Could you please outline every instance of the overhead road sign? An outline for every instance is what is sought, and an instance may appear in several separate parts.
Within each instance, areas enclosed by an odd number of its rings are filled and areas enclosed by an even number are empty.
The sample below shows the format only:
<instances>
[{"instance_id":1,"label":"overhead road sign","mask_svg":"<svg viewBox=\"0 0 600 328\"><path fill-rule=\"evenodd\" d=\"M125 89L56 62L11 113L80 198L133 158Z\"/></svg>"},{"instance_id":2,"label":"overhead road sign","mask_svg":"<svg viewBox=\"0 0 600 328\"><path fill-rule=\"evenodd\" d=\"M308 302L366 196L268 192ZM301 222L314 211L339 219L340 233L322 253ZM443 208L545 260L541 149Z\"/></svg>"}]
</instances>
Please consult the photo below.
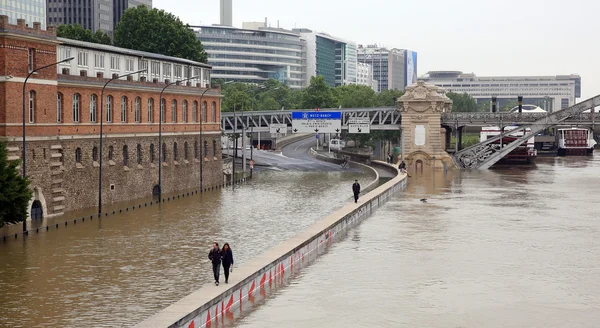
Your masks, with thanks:
<instances>
[{"instance_id":1,"label":"overhead road sign","mask_svg":"<svg viewBox=\"0 0 600 328\"><path fill-rule=\"evenodd\" d=\"M273 134L287 134L287 124L271 124L269 125L270 133Z\"/></svg>"},{"instance_id":2,"label":"overhead road sign","mask_svg":"<svg viewBox=\"0 0 600 328\"><path fill-rule=\"evenodd\" d=\"M359 118L352 118L348 119L348 127L349 133L354 134L369 134L370 132L370 118L366 117L363 117Z\"/></svg>"},{"instance_id":3,"label":"overhead road sign","mask_svg":"<svg viewBox=\"0 0 600 328\"><path fill-rule=\"evenodd\" d=\"M292 112L292 132L297 133L337 133L341 132L342 112Z\"/></svg>"}]
</instances>

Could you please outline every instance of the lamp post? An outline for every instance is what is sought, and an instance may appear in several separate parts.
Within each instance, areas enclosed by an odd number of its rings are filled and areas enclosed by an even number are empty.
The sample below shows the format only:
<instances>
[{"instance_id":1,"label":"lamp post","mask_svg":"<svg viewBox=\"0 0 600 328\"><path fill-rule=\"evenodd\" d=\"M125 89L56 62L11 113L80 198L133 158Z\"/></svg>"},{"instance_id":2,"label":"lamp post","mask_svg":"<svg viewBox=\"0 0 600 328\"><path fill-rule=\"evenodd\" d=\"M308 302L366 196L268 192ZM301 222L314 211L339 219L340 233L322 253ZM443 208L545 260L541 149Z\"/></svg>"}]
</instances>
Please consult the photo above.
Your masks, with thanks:
<instances>
[{"instance_id":1,"label":"lamp post","mask_svg":"<svg viewBox=\"0 0 600 328\"><path fill-rule=\"evenodd\" d=\"M105 83L101 91L100 116L99 118L100 122L100 127L99 150L99 171L98 194L98 217L100 217L102 213L102 190L103 156L103 123L104 119L103 114L104 103L103 105L104 95L104 91L108 84L113 81L120 78L148 71L147 69L143 69L133 72L129 73L112 78Z\"/></svg>"},{"instance_id":2,"label":"lamp post","mask_svg":"<svg viewBox=\"0 0 600 328\"><path fill-rule=\"evenodd\" d=\"M37 68L32 70L27 76L23 84L22 112L22 144L23 170L22 175L25 179L26 175L26 124L26 87L28 79L34 74L40 70L73 60L76 57L70 57L60 61Z\"/></svg>"},{"instance_id":3,"label":"lamp post","mask_svg":"<svg viewBox=\"0 0 600 328\"><path fill-rule=\"evenodd\" d=\"M162 156L162 147L163 149L162 140L162 123L166 116L166 102L163 108L163 100L162 96L165 89L172 85L198 78L200 76L193 76L188 78L187 78L168 83L162 89L160 93L159 100L159 151L158 168L159 166L158 175L158 192L159 202L162 194L162 163L163 165ZM163 114L163 109L165 113Z\"/></svg>"}]
</instances>

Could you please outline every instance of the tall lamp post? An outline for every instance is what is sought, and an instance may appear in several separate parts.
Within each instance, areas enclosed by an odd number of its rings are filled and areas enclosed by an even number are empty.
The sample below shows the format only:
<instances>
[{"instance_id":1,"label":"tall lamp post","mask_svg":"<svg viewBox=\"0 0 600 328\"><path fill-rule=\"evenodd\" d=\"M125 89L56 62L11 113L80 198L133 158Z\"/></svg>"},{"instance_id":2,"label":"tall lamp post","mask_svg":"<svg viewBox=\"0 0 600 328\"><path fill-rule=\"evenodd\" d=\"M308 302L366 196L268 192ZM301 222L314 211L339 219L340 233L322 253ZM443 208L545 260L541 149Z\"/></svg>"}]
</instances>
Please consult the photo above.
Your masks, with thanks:
<instances>
[{"instance_id":1,"label":"tall lamp post","mask_svg":"<svg viewBox=\"0 0 600 328\"><path fill-rule=\"evenodd\" d=\"M172 85L198 78L200 76L193 76L188 78L187 78L168 83L162 89L160 93L159 100L159 149L158 168L159 166L158 175L158 195L160 200L162 193L162 163L163 165L162 156L162 150L163 146L162 141L162 123L166 116L166 102L163 108L163 98L162 96L165 89ZM163 116L163 111L165 112Z\"/></svg>"},{"instance_id":2,"label":"tall lamp post","mask_svg":"<svg viewBox=\"0 0 600 328\"><path fill-rule=\"evenodd\" d=\"M105 83L101 91L100 116L99 118L100 122L100 127L99 150L99 170L98 193L98 217L100 217L102 213L102 191L103 155L103 123L104 119L103 115L104 103L103 104L104 97L104 93L105 89L109 83L115 80L132 75L148 71L147 69L143 69L133 72L129 73L112 78Z\"/></svg>"},{"instance_id":3,"label":"tall lamp post","mask_svg":"<svg viewBox=\"0 0 600 328\"><path fill-rule=\"evenodd\" d=\"M27 76L23 84L22 99L22 153L23 167L22 174L23 178L26 178L26 167L27 169L26 160L26 99L26 87L28 79L35 73L43 69L50 67L73 60L76 57L70 57L60 61L37 68L31 70ZM27 231L26 224L27 220L23 220L23 232ZM8 77L12 79L12 76Z\"/></svg>"}]
</instances>

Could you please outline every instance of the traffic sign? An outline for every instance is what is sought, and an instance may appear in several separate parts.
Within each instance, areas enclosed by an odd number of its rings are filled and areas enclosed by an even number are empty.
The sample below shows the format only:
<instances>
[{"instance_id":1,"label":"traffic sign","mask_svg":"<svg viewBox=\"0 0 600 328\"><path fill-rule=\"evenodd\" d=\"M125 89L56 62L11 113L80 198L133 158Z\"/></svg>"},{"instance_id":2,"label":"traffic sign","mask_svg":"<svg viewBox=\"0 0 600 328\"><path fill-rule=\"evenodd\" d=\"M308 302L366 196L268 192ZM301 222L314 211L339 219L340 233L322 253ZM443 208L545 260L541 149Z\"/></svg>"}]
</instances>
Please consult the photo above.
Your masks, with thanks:
<instances>
[{"instance_id":1,"label":"traffic sign","mask_svg":"<svg viewBox=\"0 0 600 328\"><path fill-rule=\"evenodd\" d=\"M341 120L342 116L341 112L292 112L292 131L295 133L338 133L341 129Z\"/></svg>"},{"instance_id":2,"label":"traffic sign","mask_svg":"<svg viewBox=\"0 0 600 328\"><path fill-rule=\"evenodd\" d=\"M370 132L370 118L366 117L358 117L354 118L350 118L348 121L348 127L349 133L356 134L369 134Z\"/></svg>"},{"instance_id":3,"label":"traffic sign","mask_svg":"<svg viewBox=\"0 0 600 328\"><path fill-rule=\"evenodd\" d=\"M287 134L287 124L271 124L269 125L270 133L273 134Z\"/></svg>"}]
</instances>

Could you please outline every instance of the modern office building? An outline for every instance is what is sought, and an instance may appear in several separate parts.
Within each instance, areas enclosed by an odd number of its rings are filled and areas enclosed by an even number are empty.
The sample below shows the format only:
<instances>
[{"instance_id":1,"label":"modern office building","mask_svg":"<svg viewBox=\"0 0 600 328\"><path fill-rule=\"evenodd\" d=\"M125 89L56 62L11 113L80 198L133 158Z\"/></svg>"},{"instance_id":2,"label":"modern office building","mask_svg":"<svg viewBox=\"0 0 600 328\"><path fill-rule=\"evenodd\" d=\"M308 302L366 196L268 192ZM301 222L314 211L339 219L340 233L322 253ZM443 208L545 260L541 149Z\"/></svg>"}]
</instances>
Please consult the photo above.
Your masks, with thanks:
<instances>
[{"instance_id":1,"label":"modern office building","mask_svg":"<svg viewBox=\"0 0 600 328\"><path fill-rule=\"evenodd\" d=\"M223 79L249 83L262 83L270 79L275 79L295 89L304 88L306 81L306 69L305 44L298 33L282 29L263 27L256 29L241 29L228 26L215 25L211 26L193 26L208 55L208 63L213 66L212 79ZM332 49L331 58L335 57L335 51Z\"/></svg>"},{"instance_id":2,"label":"modern office building","mask_svg":"<svg viewBox=\"0 0 600 328\"><path fill-rule=\"evenodd\" d=\"M306 79L308 84L312 76L323 76L327 84L332 87L357 83L357 47L356 43L337 38L324 33L317 32L304 28L292 29L301 35L306 44L306 56L307 70Z\"/></svg>"},{"instance_id":3,"label":"modern office building","mask_svg":"<svg viewBox=\"0 0 600 328\"><path fill-rule=\"evenodd\" d=\"M472 73L463 73L459 71L433 71L420 78L429 83L442 87L448 91L459 93L467 93L478 101L489 101L495 95L501 105L509 101L516 101L518 96L523 96L524 104L533 104L541 107L550 112L556 110L563 109L575 104L577 98L581 98L581 77L577 74L549 76L509 76L479 77Z\"/></svg>"},{"instance_id":4,"label":"modern office building","mask_svg":"<svg viewBox=\"0 0 600 328\"><path fill-rule=\"evenodd\" d=\"M0 15L8 16L10 24L17 24L17 19L24 19L26 24L31 27L35 21L41 23L41 29L46 29L46 0L0 0Z\"/></svg>"},{"instance_id":5,"label":"modern office building","mask_svg":"<svg viewBox=\"0 0 600 328\"><path fill-rule=\"evenodd\" d=\"M358 62L372 65L374 79L378 81L378 90L381 91L391 89L403 90L408 85L415 83L417 80L417 53L409 50L401 49L389 49L375 45L370 45L366 46L358 45Z\"/></svg>"},{"instance_id":6,"label":"modern office building","mask_svg":"<svg viewBox=\"0 0 600 328\"><path fill-rule=\"evenodd\" d=\"M232 17L233 13L233 7L232 0L220 0L220 25L227 26L233 26L233 21Z\"/></svg>"},{"instance_id":7,"label":"modern office building","mask_svg":"<svg viewBox=\"0 0 600 328\"><path fill-rule=\"evenodd\" d=\"M152 0L95 0L61 1L47 0L47 19L46 21L48 26L58 26L62 24L78 24L94 32L101 30L112 36L115 27L126 9L142 4L152 8Z\"/></svg>"},{"instance_id":8,"label":"modern office building","mask_svg":"<svg viewBox=\"0 0 600 328\"><path fill-rule=\"evenodd\" d=\"M371 64L361 63L359 62L357 65L357 85L363 85L371 87L375 92L379 92L378 87L378 83L373 77L373 70Z\"/></svg>"}]
</instances>

